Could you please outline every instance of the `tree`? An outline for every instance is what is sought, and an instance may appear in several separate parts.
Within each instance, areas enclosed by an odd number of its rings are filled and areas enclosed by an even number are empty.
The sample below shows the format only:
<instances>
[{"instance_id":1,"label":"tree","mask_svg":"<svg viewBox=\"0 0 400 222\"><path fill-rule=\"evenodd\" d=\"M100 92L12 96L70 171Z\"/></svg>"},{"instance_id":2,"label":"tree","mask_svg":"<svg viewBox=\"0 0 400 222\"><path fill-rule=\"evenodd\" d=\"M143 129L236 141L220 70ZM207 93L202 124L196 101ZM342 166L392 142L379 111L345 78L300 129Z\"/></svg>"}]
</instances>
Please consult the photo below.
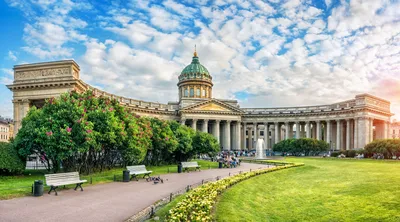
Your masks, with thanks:
<instances>
[{"instance_id":1,"label":"tree","mask_svg":"<svg viewBox=\"0 0 400 222\"><path fill-rule=\"evenodd\" d=\"M178 141L176 137L170 127L170 124L166 121L161 120L156 118L151 118L150 121L151 128L153 132L153 135L151 139L152 143L151 147L148 151L145 160L147 164L154 165L158 165L172 163L172 155L178 146Z\"/></svg>"},{"instance_id":2,"label":"tree","mask_svg":"<svg viewBox=\"0 0 400 222\"><path fill-rule=\"evenodd\" d=\"M192 144L193 138L196 134L196 133L193 129L186 126L182 126L182 125L175 121L170 121L169 123L171 129L175 135L178 141L178 145L176 149L173 153L173 157L175 162L179 162L186 161L191 158L196 154L193 152L193 148Z\"/></svg>"},{"instance_id":3,"label":"tree","mask_svg":"<svg viewBox=\"0 0 400 222\"><path fill-rule=\"evenodd\" d=\"M150 144L151 130L149 121L130 114L117 101L101 97L96 97L90 90L82 94L71 92L60 96L60 98L47 100L42 109L32 108L22 122L22 126L15 140L15 145L23 157L33 154L40 156L42 161L55 172L59 171L60 164L65 171L74 170L87 173L112 167L119 163L123 164L138 163L142 162Z\"/></svg>"},{"instance_id":4,"label":"tree","mask_svg":"<svg viewBox=\"0 0 400 222\"><path fill-rule=\"evenodd\" d=\"M210 134L204 132L200 132L198 131L194 137L193 140L193 152L196 154L206 154L211 157L216 155L220 150L220 147L218 142L216 138Z\"/></svg>"}]
</instances>

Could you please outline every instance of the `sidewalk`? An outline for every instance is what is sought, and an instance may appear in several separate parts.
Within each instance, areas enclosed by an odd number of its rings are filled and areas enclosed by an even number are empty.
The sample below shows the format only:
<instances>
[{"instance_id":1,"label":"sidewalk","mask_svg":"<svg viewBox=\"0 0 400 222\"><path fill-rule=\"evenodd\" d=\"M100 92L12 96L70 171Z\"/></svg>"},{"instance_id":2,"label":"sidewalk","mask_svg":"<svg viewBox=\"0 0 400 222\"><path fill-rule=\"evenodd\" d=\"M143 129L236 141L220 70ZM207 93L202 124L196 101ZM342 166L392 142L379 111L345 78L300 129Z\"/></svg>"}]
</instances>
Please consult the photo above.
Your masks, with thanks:
<instances>
[{"instance_id":1,"label":"sidewalk","mask_svg":"<svg viewBox=\"0 0 400 222\"><path fill-rule=\"evenodd\" d=\"M188 185L196 183L202 180L219 176L225 177L232 173L267 167L266 165L242 163L240 167L228 169L216 169L206 170L199 172L182 173L180 174L176 173L163 175L164 183L155 185L144 180L136 181L132 181L128 183L116 182L90 186L83 185L84 191L64 190L60 190L57 197L53 193L49 196L46 189L43 197L26 197L0 201L0 221L28 221L32 222L39 221L43 222L66 221L123 221L156 201L172 192L182 189Z\"/></svg>"}]
</instances>

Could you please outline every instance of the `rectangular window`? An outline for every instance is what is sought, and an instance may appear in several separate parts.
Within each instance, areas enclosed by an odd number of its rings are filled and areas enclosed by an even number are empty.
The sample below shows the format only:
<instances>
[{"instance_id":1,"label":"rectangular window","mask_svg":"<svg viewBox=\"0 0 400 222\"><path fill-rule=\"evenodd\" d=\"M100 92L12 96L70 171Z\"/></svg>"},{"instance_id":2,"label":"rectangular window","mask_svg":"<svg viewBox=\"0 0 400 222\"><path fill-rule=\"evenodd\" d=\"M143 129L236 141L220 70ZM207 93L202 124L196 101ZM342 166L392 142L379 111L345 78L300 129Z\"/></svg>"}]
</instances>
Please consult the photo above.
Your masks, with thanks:
<instances>
[{"instance_id":1,"label":"rectangular window","mask_svg":"<svg viewBox=\"0 0 400 222\"><path fill-rule=\"evenodd\" d=\"M264 136L264 131L260 131L260 136Z\"/></svg>"},{"instance_id":2,"label":"rectangular window","mask_svg":"<svg viewBox=\"0 0 400 222\"><path fill-rule=\"evenodd\" d=\"M248 135L248 131L246 129L246 137Z\"/></svg>"},{"instance_id":3,"label":"rectangular window","mask_svg":"<svg viewBox=\"0 0 400 222\"><path fill-rule=\"evenodd\" d=\"M199 96L200 96L200 89L197 89L196 91L196 95Z\"/></svg>"},{"instance_id":4,"label":"rectangular window","mask_svg":"<svg viewBox=\"0 0 400 222\"><path fill-rule=\"evenodd\" d=\"M202 92L202 96L205 97L205 89L203 89Z\"/></svg>"},{"instance_id":5,"label":"rectangular window","mask_svg":"<svg viewBox=\"0 0 400 222\"><path fill-rule=\"evenodd\" d=\"M190 88L190 97L194 97L194 89L192 88Z\"/></svg>"},{"instance_id":6,"label":"rectangular window","mask_svg":"<svg viewBox=\"0 0 400 222\"><path fill-rule=\"evenodd\" d=\"M188 97L188 89L185 89L184 94L185 97Z\"/></svg>"}]
</instances>

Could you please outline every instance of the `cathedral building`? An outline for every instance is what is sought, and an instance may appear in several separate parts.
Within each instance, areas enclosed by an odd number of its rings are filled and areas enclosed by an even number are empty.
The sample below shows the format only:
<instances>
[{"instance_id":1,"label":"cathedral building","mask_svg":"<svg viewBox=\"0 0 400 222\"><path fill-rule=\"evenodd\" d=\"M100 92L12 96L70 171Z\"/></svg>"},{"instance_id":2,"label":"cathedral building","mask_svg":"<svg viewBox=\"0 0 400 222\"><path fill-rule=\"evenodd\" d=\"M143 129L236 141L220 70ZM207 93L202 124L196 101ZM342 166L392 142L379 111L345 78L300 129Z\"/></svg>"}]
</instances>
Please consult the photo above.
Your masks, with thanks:
<instances>
[{"instance_id":1,"label":"cathedral building","mask_svg":"<svg viewBox=\"0 0 400 222\"><path fill-rule=\"evenodd\" d=\"M93 87L81 80L79 64L72 60L67 60L14 66L14 79L13 84L7 86L13 93L15 135L21 126L21 121L31 106L41 107L46 99L58 96L63 93L73 90L80 92L91 90L97 95L115 99L135 113L139 115L177 121L194 129L214 135L224 150L234 150L255 149L255 144L258 139L264 139L267 148L271 149L275 143L288 138L314 138L328 142L332 150L362 148L374 139L386 138L390 137L390 119L392 115L389 101L367 94L359 94L349 100L323 105L291 107L241 108L237 100L219 99L213 97L213 87L212 76L208 70L201 64L198 56L195 52L191 63L182 70L177 82L179 101L165 104L128 98L112 94Z\"/></svg>"}]
</instances>

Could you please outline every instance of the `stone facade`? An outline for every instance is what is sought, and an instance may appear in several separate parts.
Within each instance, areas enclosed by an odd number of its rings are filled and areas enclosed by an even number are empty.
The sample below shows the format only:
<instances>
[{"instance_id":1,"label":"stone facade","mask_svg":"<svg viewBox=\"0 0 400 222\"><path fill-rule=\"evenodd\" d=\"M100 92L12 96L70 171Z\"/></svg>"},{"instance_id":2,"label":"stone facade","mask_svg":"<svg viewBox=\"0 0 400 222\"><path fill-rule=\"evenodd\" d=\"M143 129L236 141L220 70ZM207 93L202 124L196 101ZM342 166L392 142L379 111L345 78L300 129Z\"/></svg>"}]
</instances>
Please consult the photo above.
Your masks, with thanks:
<instances>
[{"instance_id":1,"label":"stone facade","mask_svg":"<svg viewBox=\"0 0 400 222\"><path fill-rule=\"evenodd\" d=\"M400 122L392 122L390 126L390 131L389 138L398 139L400 139Z\"/></svg>"},{"instance_id":2,"label":"stone facade","mask_svg":"<svg viewBox=\"0 0 400 222\"><path fill-rule=\"evenodd\" d=\"M14 66L14 83L8 87L13 93L15 129L15 134L17 133L22 119L32 105L39 107L43 105L45 99L58 96L62 93L74 90L80 92L91 90L98 96L103 96L117 99L120 103L139 115L177 121L192 128L213 134L219 141L222 148L228 150L255 149L254 145L258 138L264 139L267 146L270 150L276 142L289 138L298 138L303 137L321 139L329 143L332 149L355 149L362 148L374 139L383 138L388 138L390 134L389 125L391 115L389 101L367 94L356 95L353 99L333 104L314 106L267 108L241 108L236 100L212 99L212 79L207 69L199 63L196 53L192 60L197 64L187 66L182 72L179 78L178 85L179 101L166 104L142 101L114 95L95 88L83 82L79 77L79 66L72 60ZM196 93L196 89L200 89L200 94ZM194 94L189 93L193 89Z\"/></svg>"},{"instance_id":3,"label":"stone facade","mask_svg":"<svg viewBox=\"0 0 400 222\"><path fill-rule=\"evenodd\" d=\"M2 119L0 119L0 142L9 142L10 138L10 122Z\"/></svg>"}]
</instances>

